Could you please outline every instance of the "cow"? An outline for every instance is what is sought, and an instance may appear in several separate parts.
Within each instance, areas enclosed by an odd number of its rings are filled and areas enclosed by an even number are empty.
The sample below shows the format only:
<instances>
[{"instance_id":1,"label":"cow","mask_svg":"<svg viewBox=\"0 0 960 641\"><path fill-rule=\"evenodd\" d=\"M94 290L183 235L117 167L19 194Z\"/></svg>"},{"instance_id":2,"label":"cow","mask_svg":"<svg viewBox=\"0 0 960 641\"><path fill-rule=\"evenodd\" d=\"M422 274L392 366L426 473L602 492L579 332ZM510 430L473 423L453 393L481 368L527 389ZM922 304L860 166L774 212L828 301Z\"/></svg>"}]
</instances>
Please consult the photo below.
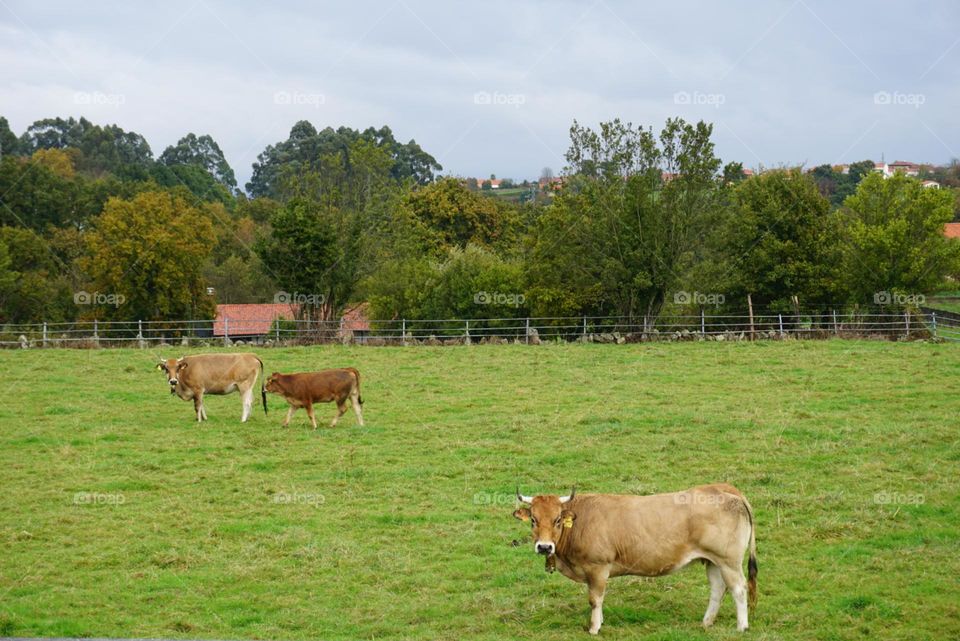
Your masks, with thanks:
<instances>
[{"instance_id":1,"label":"cow","mask_svg":"<svg viewBox=\"0 0 960 641\"><path fill-rule=\"evenodd\" d=\"M364 426L361 407L363 402L360 392L360 374L355 368L341 368L305 373L283 374L275 372L271 374L266 383L266 392L281 394L290 406L282 426L287 427L296 408L305 407L314 430L318 428L313 406L315 403L335 401L339 410L332 420L330 426L335 427L340 417L347 411L347 398L351 401L359 425Z\"/></svg>"},{"instance_id":2,"label":"cow","mask_svg":"<svg viewBox=\"0 0 960 641\"><path fill-rule=\"evenodd\" d=\"M229 394L236 390L240 391L243 406L241 421L246 422L251 414L254 390L259 374L263 374L263 363L255 354L249 353L225 354L204 354L187 356L176 359L161 359L156 367L167 375L171 395L175 394L184 400L193 400L198 423L208 418L202 401L205 394L220 395ZM266 390L261 384L261 396L265 415L267 411Z\"/></svg>"},{"instance_id":3,"label":"cow","mask_svg":"<svg viewBox=\"0 0 960 641\"><path fill-rule=\"evenodd\" d=\"M591 609L589 632L597 635L603 621L602 606L608 578L625 575L662 576L676 571L696 560L704 562L711 591L709 603L702 621L704 627L712 626L726 590L730 589L736 608L738 632L748 629L748 605L753 608L756 602L756 578L758 570L752 508L741 492L729 484L710 484L672 493L643 496L602 494L576 495L575 487L569 496L522 496L517 489L517 499L530 507L521 507L514 512L515 518L531 522L535 553L546 556L547 570L559 569L567 578L587 584ZM742 563L747 549L749 580L744 577Z\"/></svg>"}]
</instances>

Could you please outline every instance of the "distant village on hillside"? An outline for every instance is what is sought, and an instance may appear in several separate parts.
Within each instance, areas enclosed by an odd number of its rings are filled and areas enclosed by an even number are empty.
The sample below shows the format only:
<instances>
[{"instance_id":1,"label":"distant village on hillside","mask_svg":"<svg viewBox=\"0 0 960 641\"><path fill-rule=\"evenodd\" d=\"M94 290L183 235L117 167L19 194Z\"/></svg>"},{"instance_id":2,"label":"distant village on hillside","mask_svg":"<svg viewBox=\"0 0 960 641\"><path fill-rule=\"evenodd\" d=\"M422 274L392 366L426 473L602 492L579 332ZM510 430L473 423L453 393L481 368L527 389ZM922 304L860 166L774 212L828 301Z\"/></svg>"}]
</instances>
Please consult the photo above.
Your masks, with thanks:
<instances>
[{"instance_id":1,"label":"distant village on hillside","mask_svg":"<svg viewBox=\"0 0 960 641\"><path fill-rule=\"evenodd\" d=\"M473 191L487 192L490 196L522 202L539 198L550 198L561 189L566 179L564 175L556 175L548 168L544 168L539 179L535 180L525 179L521 181L508 178L499 178L493 173L488 178L464 177L459 178L467 188ZM945 178L954 165L938 165L901 160L888 163L884 161L865 161L853 164L821 165L807 169L806 172L813 174L826 169L844 176L849 175L852 166L866 162L872 163L873 170L888 178L898 173L921 179L924 187L931 188L940 188ZM761 174L773 168L760 167L756 168L742 168L742 177L747 178ZM960 173L956 172L953 181L958 183L945 185L952 187L960 187ZM675 178L676 174L663 172L662 176L665 181Z\"/></svg>"}]
</instances>

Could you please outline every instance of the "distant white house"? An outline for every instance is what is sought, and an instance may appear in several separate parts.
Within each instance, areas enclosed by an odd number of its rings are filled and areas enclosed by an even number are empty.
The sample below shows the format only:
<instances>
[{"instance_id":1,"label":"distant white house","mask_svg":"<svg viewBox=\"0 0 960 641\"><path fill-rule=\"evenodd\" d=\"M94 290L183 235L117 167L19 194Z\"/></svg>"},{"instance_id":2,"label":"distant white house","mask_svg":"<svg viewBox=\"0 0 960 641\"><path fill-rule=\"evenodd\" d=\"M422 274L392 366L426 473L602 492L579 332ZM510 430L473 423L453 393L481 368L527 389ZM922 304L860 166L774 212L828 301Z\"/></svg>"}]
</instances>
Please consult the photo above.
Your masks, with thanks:
<instances>
[{"instance_id":1,"label":"distant white house","mask_svg":"<svg viewBox=\"0 0 960 641\"><path fill-rule=\"evenodd\" d=\"M920 168L920 164L907 161L901 161L899 160L889 164L884 162L874 163L874 171L881 173L886 178L891 177L897 173L901 173L905 175L915 177L919 176Z\"/></svg>"},{"instance_id":2,"label":"distant white house","mask_svg":"<svg viewBox=\"0 0 960 641\"><path fill-rule=\"evenodd\" d=\"M925 188L930 188L939 189L940 185L937 181L929 180L924 180L921 185Z\"/></svg>"}]
</instances>

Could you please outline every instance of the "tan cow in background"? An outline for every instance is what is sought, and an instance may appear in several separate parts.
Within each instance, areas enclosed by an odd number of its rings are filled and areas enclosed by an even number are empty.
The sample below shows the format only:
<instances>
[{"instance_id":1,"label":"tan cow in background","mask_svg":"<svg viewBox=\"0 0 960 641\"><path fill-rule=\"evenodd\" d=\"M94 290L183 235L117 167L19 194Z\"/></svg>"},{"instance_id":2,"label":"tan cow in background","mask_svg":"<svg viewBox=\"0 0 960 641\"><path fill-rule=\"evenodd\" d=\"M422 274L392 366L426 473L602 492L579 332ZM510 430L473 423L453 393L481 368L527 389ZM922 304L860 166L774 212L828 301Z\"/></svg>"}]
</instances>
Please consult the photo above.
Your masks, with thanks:
<instances>
[{"instance_id":1,"label":"tan cow in background","mask_svg":"<svg viewBox=\"0 0 960 641\"><path fill-rule=\"evenodd\" d=\"M757 567L753 515L747 499L732 485L712 484L674 493L643 496L596 494L560 496L546 495L529 497L517 494L517 499L531 506L514 511L515 518L531 522L535 552L546 556L548 569L557 568L570 579L587 584L592 611L589 632L597 635L603 621L602 606L607 582L610 577L626 575L660 576L672 573L696 560L704 561L712 595L702 622L705 627L713 624L724 593L729 589L736 605L737 629L742 632L748 628L748 604L755 606ZM749 550L749 581L744 575L742 566L744 555Z\"/></svg>"},{"instance_id":2,"label":"tan cow in background","mask_svg":"<svg viewBox=\"0 0 960 641\"><path fill-rule=\"evenodd\" d=\"M198 422L208 420L202 400L205 394L224 395L238 390L241 394L243 406L241 421L245 423L251 414L254 390L258 377L263 371L263 363L255 354L249 353L225 354L205 354L188 356L177 359L162 359L156 367L167 375L171 394L175 394L184 400L193 399ZM266 391L261 385L261 395L265 415L267 411Z\"/></svg>"}]
</instances>

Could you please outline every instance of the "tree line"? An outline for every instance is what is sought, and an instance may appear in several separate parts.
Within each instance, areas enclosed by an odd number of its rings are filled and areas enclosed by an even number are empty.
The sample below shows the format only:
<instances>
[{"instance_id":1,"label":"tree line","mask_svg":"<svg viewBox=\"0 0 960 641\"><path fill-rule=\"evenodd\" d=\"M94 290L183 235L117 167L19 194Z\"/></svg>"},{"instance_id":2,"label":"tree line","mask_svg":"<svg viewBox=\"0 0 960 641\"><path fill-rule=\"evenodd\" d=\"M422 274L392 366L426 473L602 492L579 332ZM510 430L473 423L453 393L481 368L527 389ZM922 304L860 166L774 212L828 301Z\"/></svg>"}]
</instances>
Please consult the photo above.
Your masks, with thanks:
<instances>
[{"instance_id":1,"label":"tree line","mask_svg":"<svg viewBox=\"0 0 960 641\"><path fill-rule=\"evenodd\" d=\"M212 318L217 303L272 302L280 290L294 296L305 316L334 320L349 303L369 302L371 317L380 319L599 316L614 315L653 319L665 311L696 307L741 308L748 294L756 306L776 310L874 304L880 291L907 296L953 287L960 270L960 242L943 236L944 224L955 218L957 195L951 167L941 169L943 189L924 188L918 179L898 175L884 179L867 160L842 173L830 167L773 169L748 177L739 163L724 163L715 155L711 124L670 119L659 130L616 120L589 127L573 122L561 187L540 198L519 203L496 198L458 178L440 175L441 165L414 141L399 142L388 127L317 129L307 121L296 122L287 139L267 146L254 163L251 180L242 191L218 144L209 136L189 133L156 157L141 134L72 118L39 119L18 137L0 116L0 322L13 323L83 319L162 320Z\"/></svg>"}]
</instances>

